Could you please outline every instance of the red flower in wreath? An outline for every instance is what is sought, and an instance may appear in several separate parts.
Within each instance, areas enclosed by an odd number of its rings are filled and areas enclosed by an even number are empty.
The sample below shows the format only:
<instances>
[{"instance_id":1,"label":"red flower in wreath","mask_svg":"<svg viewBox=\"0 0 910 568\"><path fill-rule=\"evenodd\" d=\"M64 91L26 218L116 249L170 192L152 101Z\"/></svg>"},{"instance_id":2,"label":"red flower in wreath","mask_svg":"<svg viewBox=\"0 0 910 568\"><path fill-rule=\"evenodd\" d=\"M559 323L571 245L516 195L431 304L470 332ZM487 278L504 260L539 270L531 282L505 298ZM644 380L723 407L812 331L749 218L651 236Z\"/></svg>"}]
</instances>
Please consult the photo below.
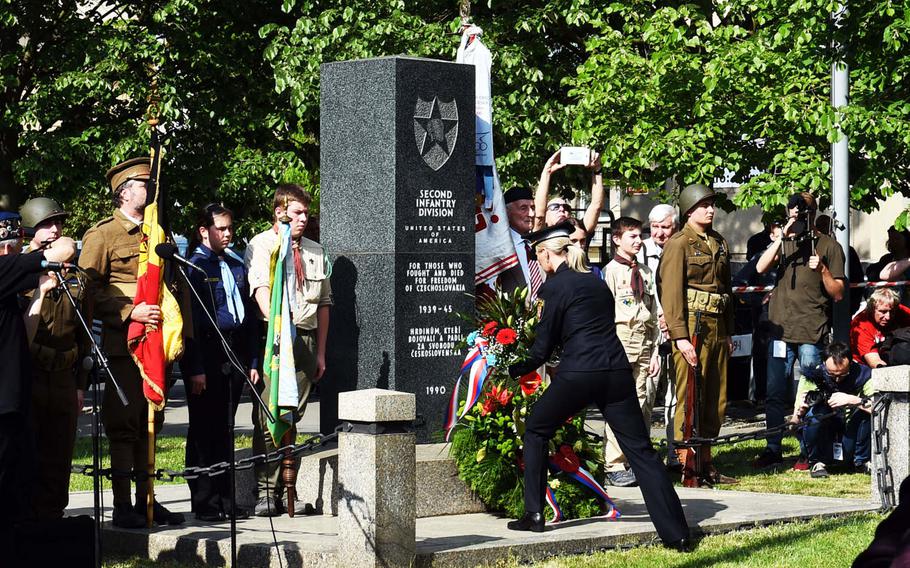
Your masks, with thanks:
<instances>
[{"instance_id":1,"label":"red flower in wreath","mask_svg":"<svg viewBox=\"0 0 910 568\"><path fill-rule=\"evenodd\" d=\"M494 385L491 390L489 396L497 401L500 405L504 406L508 404L512 399L513 395L509 390L504 388L500 388L498 385Z\"/></svg>"},{"instance_id":2,"label":"red flower in wreath","mask_svg":"<svg viewBox=\"0 0 910 568\"><path fill-rule=\"evenodd\" d=\"M580 460L571 447L563 444L551 459L561 470L567 473L576 473L580 467Z\"/></svg>"},{"instance_id":3,"label":"red flower in wreath","mask_svg":"<svg viewBox=\"0 0 910 568\"><path fill-rule=\"evenodd\" d=\"M495 337L496 341L500 344L504 345L508 345L512 344L516 341L517 335L513 329L509 328L504 328L499 330Z\"/></svg>"},{"instance_id":4,"label":"red flower in wreath","mask_svg":"<svg viewBox=\"0 0 910 568\"><path fill-rule=\"evenodd\" d=\"M499 324L495 321L491 321L486 323L482 329L481 335L488 337L492 336L496 330Z\"/></svg>"},{"instance_id":5,"label":"red flower in wreath","mask_svg":"<svg viewBox=\"0 0 910 568\"><path fill-rule=\"evenodd\" d=\"M484 402L481 409L481 416L485 416L493 412L498 408L498 404L496 399L488 397Z\"/></svg>"},{"instance_id":6,"label":"red flower in wreath","mask_svg":"<svg viewBox=\"0 0 910 568\"><path fill-rule=\"evenodd\" d=\"M519 378L519 383L522 391L525 396L529 396L535 392L539 387L542 381L540 374L535 371L533 371Z\"/></svg>"}]
</instances>

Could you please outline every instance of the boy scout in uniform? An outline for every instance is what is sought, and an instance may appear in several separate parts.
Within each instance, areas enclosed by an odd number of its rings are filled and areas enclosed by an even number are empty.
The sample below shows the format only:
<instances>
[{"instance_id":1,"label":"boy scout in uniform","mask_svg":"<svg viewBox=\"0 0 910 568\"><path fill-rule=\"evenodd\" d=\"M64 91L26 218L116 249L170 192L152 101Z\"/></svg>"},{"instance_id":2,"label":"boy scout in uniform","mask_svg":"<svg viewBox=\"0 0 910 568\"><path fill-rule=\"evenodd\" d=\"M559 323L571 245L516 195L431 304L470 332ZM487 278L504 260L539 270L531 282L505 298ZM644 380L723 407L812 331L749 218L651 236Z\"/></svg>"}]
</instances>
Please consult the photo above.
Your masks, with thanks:
<instances>
[{"instance_id":1,"label":"boy scout in uniform","mask_svg":"<svg viewBox=\"0 0 910 568\"><path fill-rule=\"evenodd\" d=\"M124 407L111 384L106 385L102 409L102 418L109 443L112 469L123 472L144 472L147 461L147 418L148 406L143 394L143 383L139 371L128 350L126 338L128 325L131 320L154 325L161 321L161 309L158 305L134 304L140 248L143 238L141 227L144 215L150 167L149 158L132 158L110 169L106 176L112 190L115 208L112 216L97 223L85 233L79 264L89 278L89 290L86 297L85 310L88 322L94 317L102 322L102 347L109 360L110 369L130 403ZM111 481L114 498L113 525L125 528L144 528L147 485L145 481L136 481L136 507L131 500L131 483L129 478L115 475ZM156 501L154 505L154 521L159 524L179 524L184 521L183 514L170 512ZM156 430L160 427L164 414L156 414Z\"/></svg>"},{"instance_id":2,"label":"boy scout in uniform","mask_svg":"<svg viewBox=\"0 0 910 568\"><path fill-rule=\"evenodd\" d=\"M700 437L712 438L718 435L725 414L727 369L732 348L733 314L728 244L722 236L712 229L716 193L702 184L691 184L682 191L679 198L680 212L687 220L682 230L672 236L665 245L660 264L660 298L670 339L673 343L676 395L679 402L674 418L674 439L682 441L686 410L684 405L689 368L697 366L701 372L700 398L696 403ZM702 457L707 476L715 483L736 483L735 479L719 474L711 463L710 446L706 446ZM692 342L696 312L700 312L702 328L697 356Z\"/></svg>"},{"instance_id":3,"label":"boy scout in uniform","mask_svg":"<svg viewBox=\"0 0 910 568\"><path fill-rule=\"evenodd\" d=\"M34 338L30 345L32 390L30 419L37 451L36 470L32 478L31 507L36 519L45 520L61 518L68 503L69 482L78 415L82 407L85 382L77 383L75 368L80 359L77 341L77 325L74 309L65 293L55 289L43 301ZM24 228L33 235L27 252L43 250L59 240L73 241L62 235L63 224L69 214L54 200L41 197L28 200L20 210ZM72 295L78 302L81 286L68 284Z\"/></svg>"},{"instance_id":4,"label":"boy scout in uniform","mask_svg":"<svg viewBox=\"0 0 910 568\"><path fill-rule=\"evenodd\" d=\"M276 221L286 215L290 218L293 258L288 260L296 275L297 286L290 307L296 334L294 346L294 358L297 370L298 405L294 417L295 423L302 418L311 386L320 380L325 370L325 352L329 321L329 308L332 304L331 290L323 248L320 244L303 237L309 212L310 196L301 186L283 183L277 188L273 203ZM256 302L259 319L263 320L262 337L270 310L270 261L272 252L280 245L280 239L276 226L257 235L250 241L244 260L248 273L249 290ZM259 497L255 510L256 516L276 516L286 511L281 497L285 489L278 462L257 464L255 468ZM277 450L268 430L268 419L255 404L253 410L253 450L256 455ZM270 387L261 372L263 379L257 383L264 401L268 404ZM302 504L294 508L294 514L306 512ZM260 341L259 348L264 349L264 341Z\"/></svg>"}]
</instances>

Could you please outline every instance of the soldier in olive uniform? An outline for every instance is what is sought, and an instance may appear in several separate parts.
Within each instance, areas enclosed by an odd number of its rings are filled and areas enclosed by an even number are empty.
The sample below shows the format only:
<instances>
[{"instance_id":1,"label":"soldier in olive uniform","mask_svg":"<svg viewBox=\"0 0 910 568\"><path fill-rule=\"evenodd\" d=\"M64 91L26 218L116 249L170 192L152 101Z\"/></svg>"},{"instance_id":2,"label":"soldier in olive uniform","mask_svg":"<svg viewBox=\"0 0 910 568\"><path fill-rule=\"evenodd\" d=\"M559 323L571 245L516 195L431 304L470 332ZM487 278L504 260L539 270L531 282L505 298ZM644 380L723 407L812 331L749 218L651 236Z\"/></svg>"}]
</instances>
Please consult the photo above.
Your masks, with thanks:
<instances>
[{"instance_id":1,"label":"soldier in olive uniform","mask_svg":"<svg viewBox=\"0 0 910 568\"><path fill-rule=\"evenodd\" d=\"M676 395L679 402L674 418L675 439L682 440L686 409L684 405L689 368L697 366L701 372L700 399L696 402L700 437L713 437L718 435L725 414L727 369L731 352L734 308L732 302L729 248L723 237L712 229L716 193L704 185L694 184L686 187L679 196L680 213L688 220L682 230L672 236L665 245L660 263L660 297L673 350ZM719 474L711 463L710 447L706 447L702 456L707 476L715 483L732 483L736 480ZM696 311L701 313L702 331L698 340L700 344L697 355L692 342Z\"/></svg>"},{"instance_id":2,"label":"soldier in olive uniform","mask_svg":"<svg viewBox=\"0 0 910 568\"><path fill-rule=\"evenodd\" d=\"M140 244L143 239L141 227L144 216L150 167L149 158L132 158L110 169L106 175L111 187L116 208L112 215L90 228L83 237L83 249L78 263L85 271L90 281L86 304L86 315L102 321L102 347L109 359L110 369L125 393L130 405L124 407L111 384L105 387L102 418L110 446L111 468L120 471L144 472L147 459L147 403L143 395L141 375L128 350L126 339L128 324L132 321L155 325L161 322L161 308L157 305L133 304L136 292ZM130 478L115 476L112 480L114 499L113 525L126 528L141 528L145 526L145 499L147 484L143 481L136 481L136 507L132 503ZM172 513L156 502L154 508L154 521L159 524L180 524L184 520L182 514ZM159 428L164 415L158 412L156 419Z\"/></svg>"},{"instance_id":3,"label":"soldier in olive uniform","mask_svg":"<svg viewBox=\"0 0 910 568\"><path fill-rule=\"evenodd\" d=\"M85 383L78 384L75 369L80 360L77 338L77 322L73 306L63 291L55 289L43 300L34 339L30 345L32 390L30 419L37 450L36 470L32 476L31 509L36 519L61 518L68 503L69 482L78 415L82 407ZM24 228L33 235L27 252L44 250L60 239L71 240L62 236L64 221L69 214L55 200L39 197L27 201L20 210ZM80 298L81 287L77 282L67 283L74 298Z\"/></svg>"}]
</instances>

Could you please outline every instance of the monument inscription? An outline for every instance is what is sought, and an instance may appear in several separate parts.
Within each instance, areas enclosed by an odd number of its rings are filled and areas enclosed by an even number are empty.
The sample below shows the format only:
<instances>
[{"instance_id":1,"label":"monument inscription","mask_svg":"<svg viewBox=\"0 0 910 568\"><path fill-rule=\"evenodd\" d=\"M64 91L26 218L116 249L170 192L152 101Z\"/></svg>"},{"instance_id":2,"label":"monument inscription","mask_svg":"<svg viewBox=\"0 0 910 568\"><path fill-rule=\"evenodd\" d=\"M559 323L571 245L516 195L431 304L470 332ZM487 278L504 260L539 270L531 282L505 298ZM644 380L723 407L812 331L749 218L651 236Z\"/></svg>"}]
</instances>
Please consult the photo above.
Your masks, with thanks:
<instances>
[{"instance_id":1,"label":"monument inscription","mask_svg":"<svg viewBox=\"0 0 910 568\"><path fill-rule=\"evenodd\" d=\"M474 67L454 63L401 57L324 64L321 81L321 131L322 241L334 259L332 282L335 299L330 328L326 379L321 411L321 428L324 433L336 425L329 398L337 391L376 387L414 393L423 424L418 430L418 441L430 441L441 429L449 389L459 371L463 356L456 344L470 331L455 314L472 310L475 206L474 129L474 117Z\"/></svg>"}]
</instances>

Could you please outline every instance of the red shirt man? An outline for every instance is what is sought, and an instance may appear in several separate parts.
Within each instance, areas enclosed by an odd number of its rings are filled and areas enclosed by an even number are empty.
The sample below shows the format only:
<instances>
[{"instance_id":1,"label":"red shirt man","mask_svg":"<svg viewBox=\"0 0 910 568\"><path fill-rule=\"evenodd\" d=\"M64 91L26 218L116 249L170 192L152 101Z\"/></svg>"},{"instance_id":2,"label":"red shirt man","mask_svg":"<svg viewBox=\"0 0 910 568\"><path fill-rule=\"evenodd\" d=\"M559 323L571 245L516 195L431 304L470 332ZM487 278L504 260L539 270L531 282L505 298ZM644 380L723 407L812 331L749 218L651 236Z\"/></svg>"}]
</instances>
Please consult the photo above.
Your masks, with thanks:
<instances>
[{"instance_id":1,"label":"red shirt man","mask_svg":"<svg viewBox=\"0 0 910 568\"><path fill-rule=\"evenodd\" d=\"M886 365L879 355L878 350L879 345L896 329L910 326L910 309L900 303L900 296L890 288L882 288L874 292L870 297L865 309L852 320L850 331L851 350L855 361L869 366L873 368Z\"/></svg>"}]
</instances>

